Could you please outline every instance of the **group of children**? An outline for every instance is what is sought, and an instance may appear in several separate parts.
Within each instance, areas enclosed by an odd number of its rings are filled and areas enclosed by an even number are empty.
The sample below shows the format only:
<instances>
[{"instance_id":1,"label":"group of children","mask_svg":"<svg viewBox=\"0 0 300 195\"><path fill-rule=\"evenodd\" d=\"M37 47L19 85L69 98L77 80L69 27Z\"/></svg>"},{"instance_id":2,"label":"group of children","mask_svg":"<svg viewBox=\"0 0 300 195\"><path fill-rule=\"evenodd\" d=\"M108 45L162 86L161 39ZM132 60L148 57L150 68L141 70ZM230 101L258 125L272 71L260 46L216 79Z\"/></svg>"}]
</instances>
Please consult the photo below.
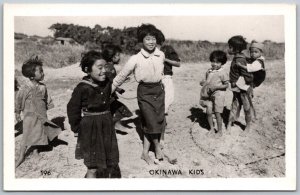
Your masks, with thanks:
<instances>
[{"instance_id":1,"label":"group of children","mask_svg":"<svg viewBox=\"0 0 300 195\"><path fill-rule=\"evenodd\" d=\"M243 106L245 117L246 126L244 132L244 134L249 132L253 114L256 118L255 110L252 102L253 92L253 88L257 87L264 81L266 74L264 63L264 57L262 56L263 50L263 44L253 41L251 43L249 48L250 52L250 58L247 58L243 51L248 47L244 37L240 36L233 36L228 41L228 47L229 45L228 53L233 56L233 57L229 73L224 70L223 65L227 62L226 52L218 50L213 51L210 55L211 68L206 73L205 79L200 82L201 87L200 100L200 105L206 108L207 118L210 128L209 135L214 135L215 133L213 122L213 113L216 115L217 131L216 133L217 137L221 137L223 133L222 130L222 115L225 104L225 92L228 87L233 93L233 99L227 126L227 130L229 134L233 124L239 116L242 105Z\"/></svg>"},{"instance_id":2,"label":"group of children","mask_svg":"<svg viewBox=\"0 0 300 195\"><path fill-rule=\"evenodd\" d=\"M86 178L121 178L121 172L119 166L119 152L115 129L121 128L120 121L122 117L132 117L131 111L118 100L118 95L126 91L119 87L125 82L129 75L133 73L135 79L139 84L137 90L137 99L140 112L141 125L144 133L143 142L143 149L141 157L146 163L150 164L154 162L149 155L150 144L154 145L156 159L163 160L164 156L162 144L166 125L166 117L168 110L174 99L174 90L172 78L173 73L172 66L180 67L180 60L177 53L171 46L163 45L164 37L161 31L151 24L143 24L138 28L137 35L138 41L142 43L142 47L139 52L131 57L117 75L114 65L119 63L121 50L118 46L108 46L101 52L92 50L84 54L80 63L81 69L86 74L75 88L67 105L67 113L71 129L77 138L76 156L77 160L82 158L87 169ZM252 43L250 47L251 64L247 65L247 58L242 53L248 44L242 36L235 36L228 41L229 47L228 53L234 56L229 75L224 70L222 66L227 62L226 52L220 51L213 51L210 56L211 68L207 71L205 79L201 83L202 87L201 92L200 104L207 108L207 117L209 122L211 133L214 133L212 113L216 115L218 129L217 134L222 136L222 119L221 115L224 105L224 92L230 85L234 94L230 122L233 123L243 105L246 115L247 131L250 127L252 102L252 88L256 86L252 72L264 71L262 48L259 43ZM16 120L21 121L20 112L23 111L23 135L20 152L16 165L17 168L24 160L27 147L45 145L59 135L60 131L59 127L47 119L47 110L51 108L52 103L45 86L42 82L44 76L41 59L35 58L24 63L22 67L22 74L30 80L29 86L23 86L16 96Z\"/></svg>"}]
</instances>

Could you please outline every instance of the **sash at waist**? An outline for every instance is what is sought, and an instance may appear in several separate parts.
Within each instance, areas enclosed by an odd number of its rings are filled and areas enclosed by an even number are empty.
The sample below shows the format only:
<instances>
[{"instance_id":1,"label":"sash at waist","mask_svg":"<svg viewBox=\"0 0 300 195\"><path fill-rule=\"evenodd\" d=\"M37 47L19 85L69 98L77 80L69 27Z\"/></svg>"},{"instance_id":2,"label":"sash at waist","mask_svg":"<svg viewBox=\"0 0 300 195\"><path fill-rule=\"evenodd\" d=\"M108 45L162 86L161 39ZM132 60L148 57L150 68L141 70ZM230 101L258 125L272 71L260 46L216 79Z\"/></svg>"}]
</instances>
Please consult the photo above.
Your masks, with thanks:
<instances>
[{"instance_id":1,"label":"sash at waist","mask_svg":"<svg viewBox=\"0 0 300 195\"><path fill-rule=\"evenodd\" d=\"M96 112L91 112L83 111L83 116L94 116L108 114L110 113L110 111Z\"/></svg>"}]
</instances>

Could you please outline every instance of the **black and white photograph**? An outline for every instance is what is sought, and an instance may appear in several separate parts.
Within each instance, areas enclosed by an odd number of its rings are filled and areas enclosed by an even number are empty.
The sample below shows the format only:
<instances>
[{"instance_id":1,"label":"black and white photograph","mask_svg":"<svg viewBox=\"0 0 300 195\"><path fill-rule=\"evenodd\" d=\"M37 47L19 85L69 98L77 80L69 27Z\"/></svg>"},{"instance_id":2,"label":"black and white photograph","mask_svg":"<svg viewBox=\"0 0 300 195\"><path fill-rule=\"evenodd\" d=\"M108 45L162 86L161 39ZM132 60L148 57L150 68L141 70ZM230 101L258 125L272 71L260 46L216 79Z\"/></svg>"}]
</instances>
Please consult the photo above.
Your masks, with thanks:
<instances>
[{"instance_id":1,"label":"black and white photograph","mask_svg":"<svg viewBox=\"0 0 300 195\"><path fill-rule=\"evenodd\" d=\"M295 190L296 186L296 31L296 6L291 4L250 4L190 4L118 4L72 5L38 4L34 5L6 4L4 8L4 48L4 86L4 190L53 190L54 185L56 190Z\"/></svg>"}]
</instances>

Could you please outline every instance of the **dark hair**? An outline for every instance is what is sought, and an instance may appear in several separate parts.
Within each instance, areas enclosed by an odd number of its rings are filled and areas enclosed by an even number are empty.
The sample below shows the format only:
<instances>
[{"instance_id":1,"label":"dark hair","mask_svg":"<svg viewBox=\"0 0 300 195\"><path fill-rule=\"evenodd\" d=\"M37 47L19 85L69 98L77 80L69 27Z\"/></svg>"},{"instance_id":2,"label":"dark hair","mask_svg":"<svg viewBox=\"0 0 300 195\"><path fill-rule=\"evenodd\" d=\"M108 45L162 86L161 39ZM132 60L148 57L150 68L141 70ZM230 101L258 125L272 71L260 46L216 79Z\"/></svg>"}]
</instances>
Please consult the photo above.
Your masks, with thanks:
<instances>
[{"instance_id":1,"label":"dark hair","mask_svg":"<svg viewBox=\"0 0 300 195\"><path fill-rule=\"evenodd\" d=\"M23 63L22 68L22 73L25 77L30 78L35 76L36 67L39 66L43 66L42 60L38 58L38 56L34 57L33 59L33 57Z\"/></svg>"},{"instance_id":2,"label":"dark hair","mask_svg":"<svg viewBox=\"0 0 300 195\"><path fill-rule=\"evenodd\" d=\"M214 51L210 54L210 58L209 58L212 63L215 59L218 63L219 61L223 66L227 61L227 57L226 53L220 50L216 50Z\"/></svg>"},{"instance_id":3,"label":"dark hair","mask_svg":"<svg viewBox=\"0 0 300 195\"><path fill-rule=\"evenodd\" d=\"M160 49L161 51L165 53L165 56L168 52L168 54L173 53L175 52L176 54L176 52L174 48L170 45L163 45Z\"/></svg>"},{"instance_id":4,"label":"dark hair","mask_svg":"<svg viewBox=\"0 0 300 195\"><path fill-rule=\"evenodd\" d=\"M107 62L111 62L113 57L119 52L120 54L122 51L122 50L119 46L115 45L107 45L104 49L102 53L103 57Z\"/></svg>"},{"instance_id":5,"label":"dark hair","mask_svg":"<svg viewBox=\"0 0 300 195\"><path fill-rule=\"evenodd\" d=\"M160 49L165 55L165 57L171 60L180 61L179 55L178 54L175 50L171 45L166 45L164 44Z\"/></svg>"},{"instance_id":6,"label":"dark hair","mask_svg":"<svg viewBox=\"0 0 300 195\"><path fill-rule=\"evenodd\" d=\"M148 35L154 36L158 41L159 36L158 35L158 31L154 25L150 24L142 24L142 25L138 27L137 32L138 43L139 42L143 42L144 37Z\"/></svg>"},{"instance_id":7,"label":"dark hair","mask_svg":"<svg viewBox=\"0 0 300 195\"><path fill-rule=\"evenodd\" d=\"M157 29L157 44L162 45L165 41L165 37L161 30Z\"/></svg>"},{"instance_id":8,"label":"dark hair","mask_svg":"<svg viewBox=\"0 0 300 195\"><path fill-rule=\"evenodd\" d=\"M82 54L82 58L80 64L82 71L86 73L91 72L91 69L94 64L97 60L103 59L105 60L103 56L100 52L93 50L92 50ZM87 71L85 70L86 68L87 66Z\"/></svg>"},{"instance_id":9,"label":"dark hair","mask_svg":"<svg viewBox=\"0 0 300 195\"><path fill-rule=\"evenodd\" d=\"M143 48L143 44L139 42L139 43L136 44L133 49L134 54L136 54L140 52L141 48Z\"/></svg>"},{"instance_id":10,"label":"dark hair","mask_svg":"<svg viewBox=\"0 0 300 195\"><path fill-rule=\"evenodd\" d=\"M234 51L239 52L240 52L246 49L247 47L247 42L246 42L244 37L240 35L235 36L232 37L228 40L228 44L232 47Z\"/></svg>"}]
</instances>

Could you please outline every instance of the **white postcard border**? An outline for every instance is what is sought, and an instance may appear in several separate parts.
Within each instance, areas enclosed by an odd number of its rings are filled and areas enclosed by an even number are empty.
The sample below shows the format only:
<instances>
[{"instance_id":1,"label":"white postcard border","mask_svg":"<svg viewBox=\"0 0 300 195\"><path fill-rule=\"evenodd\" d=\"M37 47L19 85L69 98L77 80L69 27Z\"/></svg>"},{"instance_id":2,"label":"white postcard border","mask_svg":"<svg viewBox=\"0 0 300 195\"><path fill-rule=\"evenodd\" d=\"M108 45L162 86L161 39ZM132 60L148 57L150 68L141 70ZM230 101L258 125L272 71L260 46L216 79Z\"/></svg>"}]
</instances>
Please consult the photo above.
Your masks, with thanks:
<instances>
[{"instance_id":1,"label":"white postcard border","mask_svg":"<svg viewBox=\"0 0 300 195\"><path fill-rule=\"evenodd\" d=\"M4 4L4 44L3 55L4 59L3 72L3 87L4 94L3 113L4 129L3 127L4 159L3 167L4 173L4 190L22 191L61 190L86 190L90 191L99 190L107 190L111 191L120 190L296 190L296 76L296 6L289 4L177 4L67 4ZM14 146L14 134L12 130L14 123L14 106L13 102L14 92L14 36L14 16L102 16L157 16L180 15L184 16L201 15L205 16L216 15L284 15L285 27L285 49L286 107L286 177L282 178L204 178L191 179L189 178L181 179L116 179L46 179L16 179L15 174L14 161L15 157Z\"/></svg>"}]
</instances>

